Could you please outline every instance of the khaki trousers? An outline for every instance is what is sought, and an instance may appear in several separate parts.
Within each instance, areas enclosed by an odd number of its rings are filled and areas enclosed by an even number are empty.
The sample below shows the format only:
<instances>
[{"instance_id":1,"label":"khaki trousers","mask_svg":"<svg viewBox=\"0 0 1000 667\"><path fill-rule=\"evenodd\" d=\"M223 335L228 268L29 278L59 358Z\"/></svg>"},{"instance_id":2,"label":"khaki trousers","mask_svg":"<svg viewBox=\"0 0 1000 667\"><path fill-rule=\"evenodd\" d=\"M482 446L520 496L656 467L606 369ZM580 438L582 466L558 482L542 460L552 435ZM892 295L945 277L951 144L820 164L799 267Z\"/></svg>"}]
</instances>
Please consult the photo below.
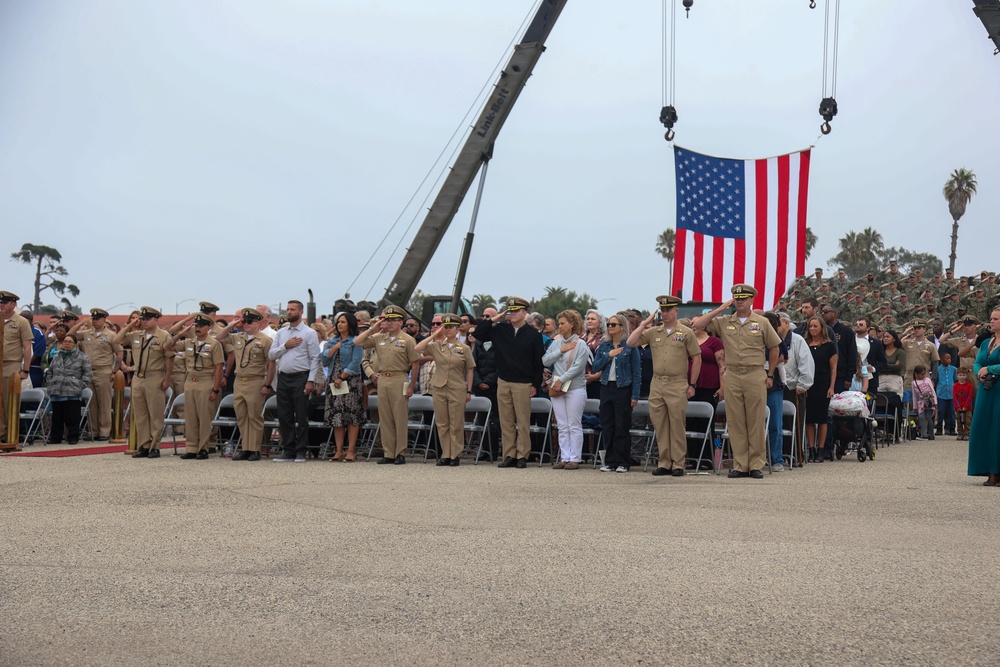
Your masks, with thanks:
<instances>
[{"instance_id":1,"label":"khaki trousers","mask_svg":"<svg viewBox=\"0 0 1000 667\"><path fill-rule=\"evenodd\" d=\"M461 454L464 449L465 403L466 394L464 385L460 390L447 387L435 388L433 398L435 420L442 452L442 458L453 459L460 458Z\"/></svg>"},{"instance_id":2,"label":"khaki trousers","mask_svg":"<svg viewBox=\"0 0 1000 667\"><path fill-rule=\"evenodd\" d=\"M133 378L130 408L135 417L136 433L136 444L138 449L159 449L163 426L165 403L165 391L160 387L164 377L162 372L150 372L143 378L136 374Z\"/></svg>"},{"instance_id":3,"label":"khaki trousers","mask_svg":"<svg viewBox=\"0 0 1000 667\"><path fill-rule=\"evenodd\" d=\"M498 379L497 396L504 458L520 458L527 459L531 451L530 430L531 402L530 391L531 383L513 383Z\"/></svg>"},{"instance_id":4,"label":"khaki trousers","mask_svg":"<svg viewBox=\"0 0 1000 667\"><path fill-rule=\"evenodd\" d=\"M392 458L405 454L408 443L408 399L404 393L409 381L405 373L393 373L392 376L380 375L378 382L378 409L382 446L385 457Z\"/></svg>"},{"instance_id":5,"label":"khaki trousers","mask_svg":"<svg viewBox=\"0 0 1000 667\"><path fill-rule=\"evenodd\" d=\"M743 473L752 470L762 470L766 464L766 435L765 426L766 404L766 372L762 367L744 375L728 369L725 375L725 405L727 423L729 428L733 458L733 469Z\"/></svg>"},{"instance_id":6,"label":"khaki trousers","mask_svg":"<svg viewBox=\"0 0 1000 667\"><path fill-rule=\"evenodd\" d=\"M210 400L212 385L212 379L206 379L198 378L196 382L190 379L184 384L185 406L185 418L186 453L196 453L208 449L212 428L212 421L215 415L217 403Z\"/></svg>"},{"instance_id":7,"label":"khaki trousers","mask_svg":"<svg viewBox=\"0 0 1000 667\"><path fill-rule=\"evenodd\" d=\"M93 368L93 376L91 384L93 395L89 409L90 429L94 437L110 437L111 430L113 388L111 376L112 367Z\"/></svg>"},{"instance_id":8,"label":"khaki trousers","mask_svg":"<svg viewBox=\"0 0 1000 667\"><path fill-rule=\"evenodd\" d=\"M3 363L2 374L2 378L0 378L0 403L2 403L2 416L0 416L0 441L6 442L7 425L8 391L11 376L17 375L22 367L20 363L8 363Z\"/></svg>"},{"instance_id":9,"label":"khaki trousers","mask_svg":"<svg viewBox=\"0 0 1000 667\"><path fill-rule=\"evenodd\" d=\"M249 378L237 377L234 389L234 409L239 429L242 436L242 450L250 452L261 452L264 422L263 408L267 398L260 393L263 385L264 376Z\"/></svg>"},{"instance_id":10,"label":"khaki trousers","mask_svg":"<svg viewBox=\"0 0 1000 667\"><path fill-rule=\"evenodd\" d=\"M658 467L669 469L685 469L687 449L686 430L686 413L688 402L686 394L687 385L685 376L678 376L674 381L661 381L654 377L651 383L649 400L650 418L656 433L659 455Z\"/></svg>"}]
</instances>

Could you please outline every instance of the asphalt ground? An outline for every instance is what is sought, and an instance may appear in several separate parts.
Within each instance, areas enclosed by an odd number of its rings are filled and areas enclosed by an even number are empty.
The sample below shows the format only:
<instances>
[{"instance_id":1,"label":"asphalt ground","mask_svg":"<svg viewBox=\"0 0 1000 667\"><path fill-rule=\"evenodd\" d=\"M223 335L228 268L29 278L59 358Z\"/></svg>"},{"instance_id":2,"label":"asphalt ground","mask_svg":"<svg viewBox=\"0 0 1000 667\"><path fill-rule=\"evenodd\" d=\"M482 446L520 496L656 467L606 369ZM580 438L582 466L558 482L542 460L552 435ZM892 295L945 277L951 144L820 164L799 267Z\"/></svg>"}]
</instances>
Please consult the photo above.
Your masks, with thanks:
<instances>
[{"instance_id":1,"label":"asphalt ground","mask_svg":"<svg viewBox=\"0 0 1000 667\"><path fill-rule=\"evenodd\" d=\"M0 463L0 665L626 665L1000 665L1000 491L966 476L967 444L947 438L893 445L865 464L851 458L768 475L760 482L697 474L679 478L541 468L499 470L487 464L442 468L416 462L397 467L371 463L183 461L168 454L158 460L135 460L119 454L58 458L1 457Z\"/></svg>"}]
</instances>

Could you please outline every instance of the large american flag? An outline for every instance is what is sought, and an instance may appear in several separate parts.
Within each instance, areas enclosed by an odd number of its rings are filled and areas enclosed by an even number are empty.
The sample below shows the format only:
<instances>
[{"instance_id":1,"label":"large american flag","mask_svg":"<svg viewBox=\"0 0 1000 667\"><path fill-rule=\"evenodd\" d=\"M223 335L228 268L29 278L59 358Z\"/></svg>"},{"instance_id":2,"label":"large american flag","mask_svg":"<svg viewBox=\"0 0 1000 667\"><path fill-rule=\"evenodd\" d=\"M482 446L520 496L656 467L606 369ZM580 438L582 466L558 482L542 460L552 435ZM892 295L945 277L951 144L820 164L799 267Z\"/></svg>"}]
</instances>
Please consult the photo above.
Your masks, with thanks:
<instances>
[{"instance_id":1,"label":"large american flag","mask_svg":"<svg viewBox=\"0 0 1000 667\"><path fill-rule=\"evenodd\" d=\"M721 302L731 298L730 287L735 283L749 283L758 290L753 307L768 309L773 307L796 277L804 274L806 222L810 150L765 159L741 160L708 156L675 146L675 163L677 194L676 236L673 287L685 300Z\"/></svg>"}]
</instances>

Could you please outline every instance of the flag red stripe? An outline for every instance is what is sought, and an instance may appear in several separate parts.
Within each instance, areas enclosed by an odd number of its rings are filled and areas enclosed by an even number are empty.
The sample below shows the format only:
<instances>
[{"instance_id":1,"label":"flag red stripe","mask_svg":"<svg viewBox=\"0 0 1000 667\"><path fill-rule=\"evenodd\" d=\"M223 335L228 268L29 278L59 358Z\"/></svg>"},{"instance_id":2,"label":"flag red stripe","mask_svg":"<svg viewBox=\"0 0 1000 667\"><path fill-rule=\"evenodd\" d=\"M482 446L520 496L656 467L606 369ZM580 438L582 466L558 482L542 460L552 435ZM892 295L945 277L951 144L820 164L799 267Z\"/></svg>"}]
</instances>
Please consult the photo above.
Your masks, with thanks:
<instances>
[{"instance_id":1,"label":"flag red stripe","mask_svg":"<svg viewBox=\"0 0 1000 667\"><path fill-rule=\"evenodd\" d=\"M795 277L805 275L806 218L811 150L805 150L800 153L799 157L800 161L799 172L797 222L798 232L798 246L796 254L796 266Z\"/></svg>"},{"instance_id":2,"label":"flag red stripe","mask_svg":"<svg viewBox=\"0 0 1000 667\"><path fill-rule=\"evenodd\" d=\"M769 246L769 242L767 226L768 206L768 160L756 160L755 165L756 205L754 224L756 236L753 285L757 288L758 293L754 300L754 307L761 308L764 297L763 292L767 274L767 253Z\"/></svg>"},{"instance_id":3,"label":"flag red stripe","mask_svg":"<svg viewBox=\"0 0 1000 667\"><path fill-rule=\"evenodd\" d=\"M675 295L683 289L683 279L685 267L687 237L688 231L683 228L677 228L675 236L675 246L673 274L671 282Z\"/></svg>"},{"instance_id":4,"label":"flag red stripe","mask_svg":"<svg viewBox=\"0 0 1000 667\"><path fill-rule=\"evenodd\" d=\"M702 234L695 233L694 235L694 242L693 267L694 281L690 300L697 301L704 301L703 286L704 238Z\"/></svg>"},{"instance_id":5,"label":"flag red stripe","mask_svg":"<svg viewBox=\"0 0 1000 667\"><path fill-rule=\"evenodd\" d=\"M777 222L776 262L774 276L774 295L782 295L789 283L787 272L788 262L788 255L787 248L789 240L788 236L789 216L789 196L790 162L788 154L777 158L778 180Z\"/></svg>"},{"instance_id":6,"label":"flag red stripe","mask_svg":"<svg viewBox=\"0 0 1000 667\"><path fill-rule=\"evenodd\" d=\"M713 255L712 278L712 292L711 301L722 301L722 292L725 278L724 273L725 239L721 237L715 237L713 243Z\"/></svg>"}]
</instances>

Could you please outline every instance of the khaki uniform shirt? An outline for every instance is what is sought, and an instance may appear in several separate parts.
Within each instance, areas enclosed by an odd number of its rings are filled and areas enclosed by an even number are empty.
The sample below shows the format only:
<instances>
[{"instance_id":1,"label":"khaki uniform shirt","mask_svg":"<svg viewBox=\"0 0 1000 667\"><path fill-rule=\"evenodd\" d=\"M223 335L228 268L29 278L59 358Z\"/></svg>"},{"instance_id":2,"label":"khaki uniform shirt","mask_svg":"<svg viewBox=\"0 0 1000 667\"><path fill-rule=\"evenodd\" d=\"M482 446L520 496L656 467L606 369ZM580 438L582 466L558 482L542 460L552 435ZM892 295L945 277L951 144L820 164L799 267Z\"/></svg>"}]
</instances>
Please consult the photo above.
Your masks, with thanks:
<instances>
[{"instance_id":1,"label":"khaki uniform shirt","mask_svg":"<svg viewBox=\"0 0 1000 667\"><path fill-rule=\"evenodd\" d=\"M215 365L225 363L225 355L222 344L209 334L203 342L195 338L186 339L184 347L184 356L187 372L186 379L210 380L214 379Z\"/></svg>"},{"instance_id":2,"label":"khaki uniform shirt","mask_svg":"<svg viewBox=\"0 0 1000 667\"><path fill-rule=\"evenodd\" d=\"M639 341L640 347L648 344L651 351L654 375L662 377L682 377L687 378L689 358L700 355L701 351L693 330L684 325L677 323L669 333L662 325L644 330Z\"/></svg>"},{"instance_id":3,"label":"khaki uniform shirt","mask_svg":"<svg viewBox=\"0 0 1000 667\"><path fill-rule=\"evenodd\" d=\"M93 368L109 369L114 366L117 354L121 353L122 346L112 342L116 332L106 326L100 331L88 329L78 333L80 348L89 358Z\"/></svg>"},{"instance_id":4,"label":"khaki uniform shirt","mask_svg":"<svg viewBox=\"0 0 1000 667\"><path fill-rule=\"evenodd\" d=\"M131 351L136 376L142 378L148 373L165 372L167 356L174 352L171 343L172 338L166 330L157 327L149 337L143 330L129 332L128 337L128 346Z\"/></svg>"},{"instance_id":5,"label":"khaki uniform shirt","mask_svg":"<svg viewBox=\"0 0 1000 667\"><path fill-rule=\"evenodd\" d=\"M23 359L23 342L32 343L34 339L31 325L28 320L15 313L9 319L4 321L3 338L3 363L4 367L19 364L22 369L31 361Z\"/></svg>"},{"instance_id":6,"label":"khaki uniform shirt","mask_svg":"<svg viewBox=\"0 0 1000 667\"><path fill-rule=\"evenodd\" d=\"M265 378L268 361L268 353L273 341L265 334L259 332L250 337L245 333L232 334L227 338L232 342L235 358L235 374L241 378Z\"/></svg>"},{"instance_id":7,"label":"khaki uniform shirt","mask_svg":"<svg viewBox=\"0 0 1000 667\"><path fill-rule=\"evenodd\" d=\"M745 322L741 323L739 317L735 314L717 317L709 322L705 330L721 339L724 342L727 368L763 368L768 358L768 349L779 346L781 340L770 324L763 316L751 312Z\"/></svg>"},{"instance_id":8,"label":"khaki uniform shirt","mask_svg":"<svg viewBox=\"0 0 1000 667\"><path fill-rule=\"evenodd\" d=\"M363 349L375 349L376 359L375 365L379 373L407 373L410 369L411 364L419 360L420 356L415 350L415 340L406 333L401 332L391 339L388 334L382 332L369 335L364 341Z\"/></svg>"},{"instance_id":9,"label":"khaki uniform shirt","mask_svg":"<svg viewBox=\"0 0 1000 667\"><path fill-rule=\"evenodd\" d=\"M460 343L450 346L445 342L432 342L427 348L428 355L433 356L435 367L431 380L431 386L435 388L452 387L460 387L463 393L468 391L467 378L467 371L475 367L472 351L467 345Z\"/></svg>"},{"instance_id":10,"label":"khaki uniform shirt","mask_svg":"<svg viewBox=\"0 0 1000 667\"><path fill-rule=\"evenodd\" d=\"M930 363L933 361L939 361L939 355L934 343L930 342L925 339L918 340L913 339L903 341L903 347L906 358L906 372L907 378L911 378L913 369L918 365L922 365L926 369L929 375L930 369Z\"/></svg>"}]
</instances>

